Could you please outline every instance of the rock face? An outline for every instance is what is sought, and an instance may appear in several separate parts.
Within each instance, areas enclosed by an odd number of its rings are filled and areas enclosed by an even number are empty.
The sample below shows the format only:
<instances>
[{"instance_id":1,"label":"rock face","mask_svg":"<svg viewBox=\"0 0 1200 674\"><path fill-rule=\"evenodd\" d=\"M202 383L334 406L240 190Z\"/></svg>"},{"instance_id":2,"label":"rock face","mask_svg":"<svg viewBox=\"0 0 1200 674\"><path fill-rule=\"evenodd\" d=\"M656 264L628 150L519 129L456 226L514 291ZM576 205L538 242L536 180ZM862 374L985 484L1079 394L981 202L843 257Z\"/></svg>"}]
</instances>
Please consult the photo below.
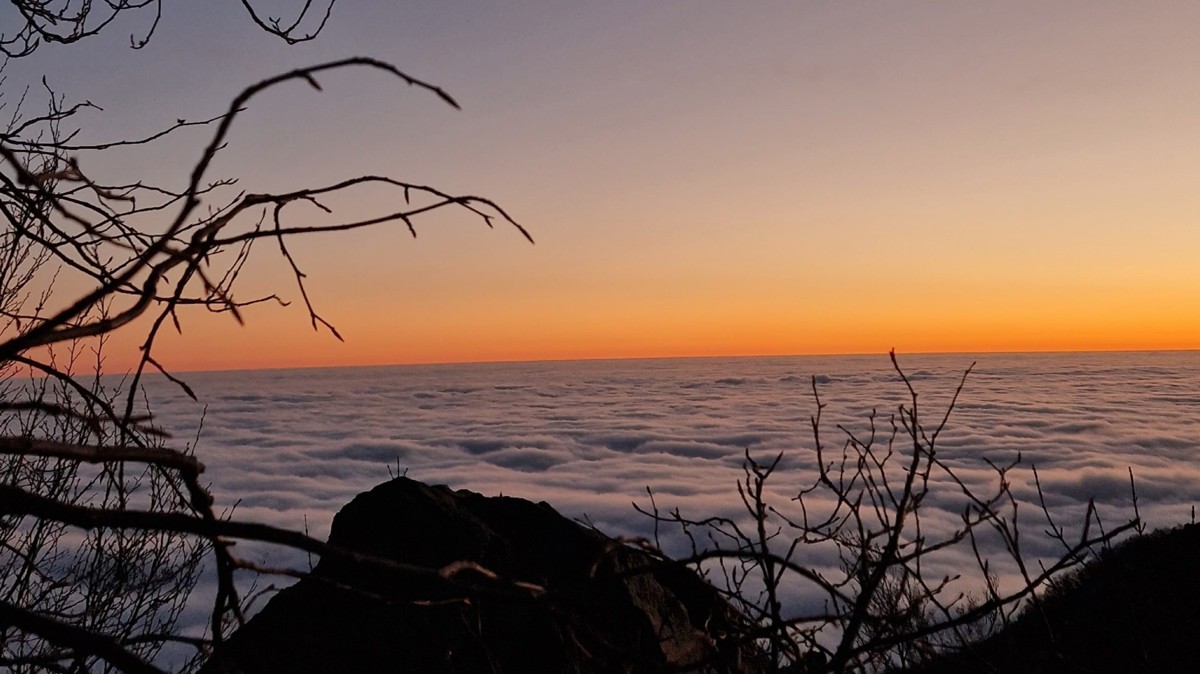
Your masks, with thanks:
<instances>
[{"instance_id":1,"label":"rock face","mask_svg":"<svg viewBox=\"0 0 1200 674\"><path fill-rule=\"evenodd\" d=\"M1005 629L989 639L912 671L930 674L969 672L1057 673L1064 672L1200 672L1200 540L1200 525L1193 524L1130 539L1103 553L1044 597L1040 609L1031 607Z\"/></svg>"},{"instance_id":2,"label":"rock face","mask_svg":"<svg viewBox=\"0 0 1200 674\"><path fill-rule=\"evenodd\" d=\"M655 564L651 557L562 517L547 504L430 486L400 477L358 496L335 517L330 537L333 546L436 569L458 561L476 562L506 579L539 585L548 591L539 599L517 591L506 596L387 572L349 561L322 560L310 577L279 593L220 649L205 668L209 672L589 672L757 672L765 669L753 649L721 635L736 631L740 618L707 584L683 567Z\"/></svg>"}]
</instances>

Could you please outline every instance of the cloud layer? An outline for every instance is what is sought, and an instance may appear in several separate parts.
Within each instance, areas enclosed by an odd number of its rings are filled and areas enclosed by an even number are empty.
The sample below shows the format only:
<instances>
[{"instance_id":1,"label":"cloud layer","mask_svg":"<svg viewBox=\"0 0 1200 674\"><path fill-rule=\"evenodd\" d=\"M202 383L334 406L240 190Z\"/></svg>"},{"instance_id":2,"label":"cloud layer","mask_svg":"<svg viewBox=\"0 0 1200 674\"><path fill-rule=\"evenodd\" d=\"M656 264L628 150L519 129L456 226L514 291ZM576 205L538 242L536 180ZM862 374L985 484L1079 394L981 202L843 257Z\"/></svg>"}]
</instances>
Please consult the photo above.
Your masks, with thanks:
<instances>
[{"instance_id":1,"label":"cloud layer","mask_svg":"<svg viewBox=\"0 0 1200 674\"><path fill-rule=\"evenodd\" d=\"M764 458L784 453L774 486L782 505L812 478L816 460L810 419L816 412L812 378L822 401L822 441L839 450L847 432L868 437L872 409L879 438L890 432L889 417L909 395L885 356L670 360L423 366L194 374L188 380L207 407L197 453L206 464L218 506L235 509L239 517L325 534L334 513L354 496L400 471L426 482L548 501L567 516L586 518L611 534L652 535L652 523L633 509L633 501L648 507L650 487L661 510L680 508L686 515L741 515L736 489L745 450ZM1200 356L1192 353L981 355L938 442L940 453L969 483L983 487L996 481L988 463L1022 462L1009 476L1019 494L1032 505L1038 499L1029 467L1036 466L1047 502L1064 524L1077 525L1089 499L1095 498L1107 523L1132 515L1128 468L1135 472L1141 513L1154 527L1186 522L1200 495ZM927 426L937 426L971 356L901 356ZM178 438L192 438L202 409L159 380L149 392L157 419ZM927 503L922 524L931 531L952 527L963 504L952 486L934 492ZM1053 551L1049 543L1035 541L1046 523L1033 511L1025 518L1031 550ZM950 570L969 561L952 557L941 562Z\"/></svg>"}]
</instances>

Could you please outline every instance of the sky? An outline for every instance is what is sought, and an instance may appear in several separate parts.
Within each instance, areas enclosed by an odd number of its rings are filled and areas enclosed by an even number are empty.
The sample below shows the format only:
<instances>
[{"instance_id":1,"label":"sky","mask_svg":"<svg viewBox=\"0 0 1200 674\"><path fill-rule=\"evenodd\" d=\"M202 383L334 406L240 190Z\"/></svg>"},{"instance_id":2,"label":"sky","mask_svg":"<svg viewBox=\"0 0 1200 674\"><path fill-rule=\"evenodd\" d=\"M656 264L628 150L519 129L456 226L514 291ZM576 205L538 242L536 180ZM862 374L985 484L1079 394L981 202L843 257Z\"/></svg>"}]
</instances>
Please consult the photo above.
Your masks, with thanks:
<instances>
[{"instance_id":1,"label":"sky","mask_svg":"<svg viewBox=\"0 0 1200 674\"><path fill-rule=\"evenodd\" d=\"M238 3L165 3L158 31L145 50L129 50L128 33L142 31L151 17L133 14L78 46L50 45L8 67L4 94L43 75L58 92L105 108L82 118L82 137L94 141L146 135L175 121L217 115L244 86L290 68L356 55L376 57L446 89L462 104L461 112L375 71L341 71L320 77L322 92L294 82L252 99L212 170L250 192L295 189L375 173L494 199L533 234L535 245L502 223L492 230L462 213L418 221L415 240L400 225L298 239L290 244L318 311L338 328L346 342L311 329L290 271L273 246L260 246L242 278L241 298L276 291L294 304L252 308L241 327L227 315L182 312L183 334L162 337L155 351L172 370L508 360L737 355L1200 348L1200 231L1194 222L1200 199L1199 43L1194 38L1200 7L1191 3L832 3L604 2L404 3L364 0L336 3L326 29L314 41L290 47L255 30ZM182 185L211 132L197 130L136 151L106 152L79 158L88 175ZM333 216L297 206L294 224L347 221L394 210L400 195L373 189L335 200ZM107 367L118 371L135 361L141 326L116 334L106 348Z\"/></svg>"}]
</instances>

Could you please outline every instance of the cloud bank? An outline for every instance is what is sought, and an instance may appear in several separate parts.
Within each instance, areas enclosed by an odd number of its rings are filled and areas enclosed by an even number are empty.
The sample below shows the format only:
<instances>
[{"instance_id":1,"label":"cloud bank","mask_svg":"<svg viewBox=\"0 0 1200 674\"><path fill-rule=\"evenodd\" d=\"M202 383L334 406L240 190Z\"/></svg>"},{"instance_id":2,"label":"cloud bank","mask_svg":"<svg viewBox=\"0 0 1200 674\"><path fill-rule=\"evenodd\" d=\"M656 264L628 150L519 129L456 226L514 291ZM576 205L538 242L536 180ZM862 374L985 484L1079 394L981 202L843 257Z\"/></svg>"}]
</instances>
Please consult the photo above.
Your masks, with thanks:
<instances>
[{"instance_id":1,"label":"cloud bank","mask_svg":"<svg viewBox=\"0 0 1200 674\"><path fill-rule=\"evenodd\" d=\"M350 499L399 471L426 482L547 501L569 517L585 518L611 534L652 536L654 525L631 504L649 505L648 487L661 510L678 508L686 514L743 516L736 492L745 451L762 458L784 454L774 485L782 504L813 478L815 458L810 419L818 410L812 387L814 377L822 404L822 439L827 447L840 448L845 432L869 436L872 412L878 438L890 432L890 415L909 399L886 356L858 356L416 366L194 374L188 380L206 406L197 454L206 464L218 506L236 509L237 516L326 535L334 513ZM1132 514L1128 470L1135 471L1141 514L1155 527L1187 522L1200 492L1200 354L1195 353L981 355L939 442L940 456L981 489L996 479L986 462L1022 461L1010 476L1018 494L1028 502L1029 550L1052 553L1051 544L1035 541L1045 523L1032 507L1038 498L1030 468L1036 466L1046 501L1064 524L1078 523L1089 499L1095 498L1106 521L1115 523ZM927 425L936 426L972 357L960 355L901 357ZM202 409L163 381L153 381L149 392L158 422L180 439L193 437ZM931 494L922 517L928 532L952 527L963 505L952 485ZM262 550L264 561L307 563L276 552ZM969 564L968 558L940 559L947 571Z\"/></svg>"}]
</instances>

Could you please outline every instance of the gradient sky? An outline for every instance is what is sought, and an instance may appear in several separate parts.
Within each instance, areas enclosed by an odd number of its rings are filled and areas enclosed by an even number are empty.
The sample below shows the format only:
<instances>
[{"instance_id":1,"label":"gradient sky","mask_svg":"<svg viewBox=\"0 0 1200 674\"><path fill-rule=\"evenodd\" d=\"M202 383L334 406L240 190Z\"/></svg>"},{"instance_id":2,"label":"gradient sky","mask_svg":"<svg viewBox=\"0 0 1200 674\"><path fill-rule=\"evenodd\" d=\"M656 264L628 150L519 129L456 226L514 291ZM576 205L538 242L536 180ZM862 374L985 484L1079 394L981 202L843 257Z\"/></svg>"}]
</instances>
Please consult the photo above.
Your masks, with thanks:
<instances>
[{"instance_id":1,"label":"gradient sky","mask_svg":"<svg viewBox=\"0 0 1200 674\"><path fill-rule=\"evenodd\" d=\"M215 169L251 192L295 188L374 172L497 200L534 234L535 246L507 227L490 230L466 216L429 219L414 240L396 226L293 242L318 308L346 336L346 344L311 330L302 308L258 307L242 329L226 316L184 313L184 334L159 343L160 359L177 370L314 365L650 356L951 351L1200 348L1200 151L1199 4L1178 2L834 3L603 2L403 3L342 0L319 39L290 48L254 31L236 3L165 3L158 35L139 53L125 46L150 16L134 18L79 46L49 47L9 67L10 86L45 73L55 89L106 108L86 118L85 137L97 141L143 134L181 118L219 114L242 87L281 70L352 55L374 56L448 89L465 108L459 112L375 72L343 72L322 77L323 93L295 83L252 101ZM147 150L84 158L88 173L181 184L209 135L194 132ZM246 276L243 297L268 288L298 301L289 270L266 244ZM380 194L362 194L340 203L337 215L348 220L390 209ZM126 333L109 344L109 366L118 369L133 360L135 335Z\"/></svg>"}]
</instances>

